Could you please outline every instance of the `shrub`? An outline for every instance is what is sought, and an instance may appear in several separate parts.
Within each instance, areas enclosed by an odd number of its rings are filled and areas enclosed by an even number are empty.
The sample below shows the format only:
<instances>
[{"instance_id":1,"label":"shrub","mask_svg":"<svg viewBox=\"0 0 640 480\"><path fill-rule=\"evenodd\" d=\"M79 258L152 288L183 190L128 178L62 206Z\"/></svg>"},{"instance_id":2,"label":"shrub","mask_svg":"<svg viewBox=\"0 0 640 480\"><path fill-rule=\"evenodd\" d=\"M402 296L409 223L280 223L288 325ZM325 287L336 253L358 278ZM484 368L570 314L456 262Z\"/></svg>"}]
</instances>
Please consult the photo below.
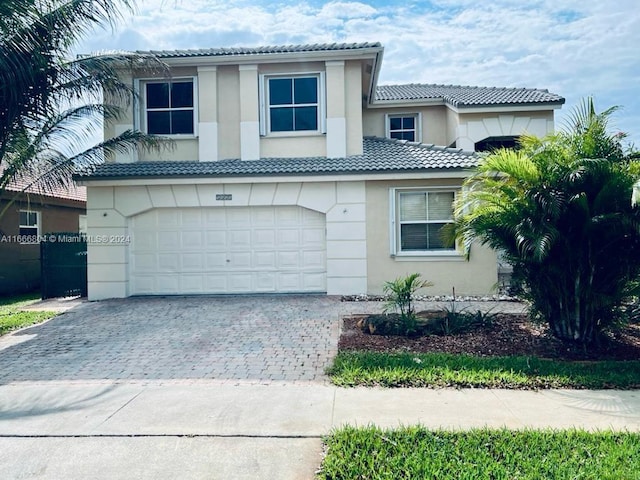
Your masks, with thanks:
<instances>
[{"instance_id":1,"label":"shrub","mask_svg":"<svg viewBox=\"0 0 640 480\"><path fill-rule=\"evenodd\" d=\"M384 313L388 313L392 311L399 313L399 326L398 330L404 335L411 335L417 333L417 320L413 304L415 293L420 289L432 286L433 284L425 280L420 279L421 275L417 272L404 277L399 277L392 281L386 282L383 290L388 299L383 309Z\"/></svg>"}]
</instances>

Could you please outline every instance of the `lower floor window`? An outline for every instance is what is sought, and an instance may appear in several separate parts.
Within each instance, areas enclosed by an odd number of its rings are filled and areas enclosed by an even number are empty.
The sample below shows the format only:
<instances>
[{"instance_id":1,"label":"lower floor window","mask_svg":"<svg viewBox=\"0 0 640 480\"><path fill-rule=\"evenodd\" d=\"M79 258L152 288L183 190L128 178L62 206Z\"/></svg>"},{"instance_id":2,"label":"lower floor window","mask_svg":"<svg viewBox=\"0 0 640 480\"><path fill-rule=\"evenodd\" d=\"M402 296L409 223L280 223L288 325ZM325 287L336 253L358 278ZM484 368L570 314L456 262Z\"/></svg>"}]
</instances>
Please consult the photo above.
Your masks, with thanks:
<instances>
[{"instance_id":1,"label":"lower floor window","mask_svg":"<svg viewBox=\"0 0 640 480\"><path fill-rule=\"evenodd\" d=\"M443 236L442 228L453 222L453 204L455 197L455 191L435 190L431 191L409 190L397 190L395 196L395 213L396 217L395 226L395 253L405 252L409 253L430 252L455 251L455 246L447 243Z\"/></svg>"},{"instance_id":2,"label":"lower floor window","mask_svg":"<svg viewBox=\"0 0 640 480\"><path fill-rule=\"evenodd\" d=\"M33 237L35 240L40 234L40 212L27 210L20 210L19 214L20 216L19 235L23 237Z\"/></svg>"}]
</instances>

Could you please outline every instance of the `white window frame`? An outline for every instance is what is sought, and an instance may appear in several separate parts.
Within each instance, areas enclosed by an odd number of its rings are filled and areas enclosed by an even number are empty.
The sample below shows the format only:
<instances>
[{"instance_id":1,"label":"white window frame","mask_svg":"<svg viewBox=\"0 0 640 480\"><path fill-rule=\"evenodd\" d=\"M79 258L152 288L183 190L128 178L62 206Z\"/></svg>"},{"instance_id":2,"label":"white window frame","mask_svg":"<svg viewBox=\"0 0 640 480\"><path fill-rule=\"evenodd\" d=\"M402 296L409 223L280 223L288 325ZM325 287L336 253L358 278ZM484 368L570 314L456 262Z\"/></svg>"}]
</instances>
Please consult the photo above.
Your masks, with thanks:
<instances>
[{"instance_id":1,"label":"white window frame","mask_svg":"<svg viewBox=\"0 0 640 480\"><path fill-rule=\"evenodd\" d=\"M272 137L305 136L321 135L326 133L326 99L325 72L321 71L314 71L312 72L305 72L262 74L259 76L260 128L260 135ZM269 111L270 107L268 100L269 96L269 79L284 79L301 78L303 77L316 77L318 80L318 117L317 121L318 129L314 130L284 131L271 132Z\"/></svg>"},{"instance_id":2,"label":"white window frame","mask_svg":"<svg viewBox=\"0 0 640 480\"><path fill-rule=\"evenodd\" d=\"M25 209L19 209L19 237L33 237L38 240L34 242L24 241L19 242L25 244L38 243L41 235L41 213L40 211ZM36 225L31 225L23 224L21 220L22 213L32 214L36 213ZM27 234L23 234L22 231L23 228L35 229L37 231L35 233Z\"/></svg>"},{"instance_id":3,"label":"white window frame","mask_svg":"<svg viewBox=\"0 0 640 480\"><path fill-rule=\"evenodd\" d=\"M460 194L460 187L444 186L430 186L428 187L394 188L389 189L389 208L390 228L389 232L390 244L390 255L395 258L410 257L460 257L462 254L457 243L452 249L434 250L418 250L402 251L400 238L401 232L401 226L399 210L400 206L400 194L405 193L454 193L454 202ZM437 221L432 223L453 223L453 219L448 222Z\"/></svg>"},{"instance_id":4,"label":"white window frame","mask_svg":"<svg viewBox=\"0 0 640 480\"><path fill-rule=\"evenodd\" d=\"M389 113L385 114L385 135L387 138L391 138L391 134L390 121L393 118L400 118L413 117L415 120L414 127L415 125L414 140L416 142L422 142L422 116L420 112L407 112L405 113ZM409 131L407 130L401 130L404 131Z\"/></svg>"},{"instance_id":5,"label":"white window frame","mask_svg":"<svg viewBox=\"0 0 640 480\"><path fill-rule=\"evenodd\" d=\"M175 139L186 138L194 138L198 136L198 118L199 120L198 107L199 103L198 98L198 85L196 76L183 76L179 77L173 77L169 79L163 78L140 78L134 79L134 89L136 93L134 108L134 128L148 134L147 126L146 91L145 86L149 83L176 83L184 81L192 81L193 89L193 133L181 134L158 134L158 136L166 137ZM168 110L191 110L187 106L181 108Z\"/></svg>"}]
</instances>

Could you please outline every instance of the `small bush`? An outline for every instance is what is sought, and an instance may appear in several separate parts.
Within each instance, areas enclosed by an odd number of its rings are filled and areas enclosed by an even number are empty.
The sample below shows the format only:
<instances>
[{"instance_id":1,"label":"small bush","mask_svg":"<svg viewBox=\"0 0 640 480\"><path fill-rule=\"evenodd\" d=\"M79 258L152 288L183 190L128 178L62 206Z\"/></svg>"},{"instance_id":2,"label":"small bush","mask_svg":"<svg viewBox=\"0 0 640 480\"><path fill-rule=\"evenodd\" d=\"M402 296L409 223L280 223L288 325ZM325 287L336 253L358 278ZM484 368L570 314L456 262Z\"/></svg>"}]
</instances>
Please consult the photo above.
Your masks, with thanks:
<instances>
[{"instance_id":1,"label":"small bush","mask_svg":"<svg viewBox=\"0 0 640 480\"><path fill-rule=\"evenodd\" d=\"M417 272L406 277L400 277L385 283L383 291L388 298L383 310L386 313L393 311L400 314L398 319L376 320L381 324L385 323L391 325L398 324L397 329L400 335L413 335L418 333L417 322L413 304L414 296L419 289L425 288L433 285L431 282L420 280L421 275Z\"/></svg>"},{"instance_id":2,"label":"small bush","mask_svg":"<svg viewBox=\"0 0 640 480\"><path fill-rule=\"evenodd\" d=\"M465 309L457 311L454 306L453 308L445 308L443 311L443 317L437 326L440 327L440 334L445 335L451 335L463 333L476 328L486 328L491 326L495 318L495 314L478 310L475 312L470 312ZM438 334L435 330L433 333Z\"/></svg>"}]
</instances>

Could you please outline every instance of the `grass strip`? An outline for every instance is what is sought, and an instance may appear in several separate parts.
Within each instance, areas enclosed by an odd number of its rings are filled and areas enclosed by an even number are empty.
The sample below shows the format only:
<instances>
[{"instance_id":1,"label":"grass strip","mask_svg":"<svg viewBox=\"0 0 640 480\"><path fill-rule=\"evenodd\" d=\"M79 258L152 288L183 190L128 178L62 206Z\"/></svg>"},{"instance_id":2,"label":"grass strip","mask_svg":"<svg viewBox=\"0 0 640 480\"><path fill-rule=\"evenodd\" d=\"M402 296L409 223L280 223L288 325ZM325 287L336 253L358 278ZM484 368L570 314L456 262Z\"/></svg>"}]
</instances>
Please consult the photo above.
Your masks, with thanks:
<instances>
[{"instance_id":1,"label":"grass strip","mask_svg":"<svg viewBox=\"0 0 640 480\"><path fill-rule=\"evenodd\" d=\"M525 389L569 388L574 389L640 389L640 361L608 361L576 362L541 359L534 357L479 357L438 353L414 354L410 353L341 352L336 357L333 364L327 371L333 383L340 386L425 387L439 388L450 387Z\"/></svg>"},{"instance_id":2,"label":"grass strip","mask_svg":"<svg viewBox=\"0 0 640 480\"><path fill-rule=\"evenodd\" d=\"M383 430L373 426L356 428L348 426L335 431L325 439L327 453L316 478L323 480L356 479L410 479L467 480L584 479L602 480L611 479L640 479L640 433L588 432L580 430L557 431L553 430L524 430L520 431L481 429L459 432L439 430L429 430L419 426L405 427L393 430Z\"/></svg>"},{"instance_id":3,"label":"grass strip","mask_svg":"<svg viewBox=\"0 0 640 480\"><path fill-rule=\"evenodd\" d=\"M39 294L28 294L24 295L13 296L0 298L0 336L10 331L38 323L46 320L56 315L56 312L44 311L23 311L20 309L39 300Z\"/></svg>"}]
</instances>

